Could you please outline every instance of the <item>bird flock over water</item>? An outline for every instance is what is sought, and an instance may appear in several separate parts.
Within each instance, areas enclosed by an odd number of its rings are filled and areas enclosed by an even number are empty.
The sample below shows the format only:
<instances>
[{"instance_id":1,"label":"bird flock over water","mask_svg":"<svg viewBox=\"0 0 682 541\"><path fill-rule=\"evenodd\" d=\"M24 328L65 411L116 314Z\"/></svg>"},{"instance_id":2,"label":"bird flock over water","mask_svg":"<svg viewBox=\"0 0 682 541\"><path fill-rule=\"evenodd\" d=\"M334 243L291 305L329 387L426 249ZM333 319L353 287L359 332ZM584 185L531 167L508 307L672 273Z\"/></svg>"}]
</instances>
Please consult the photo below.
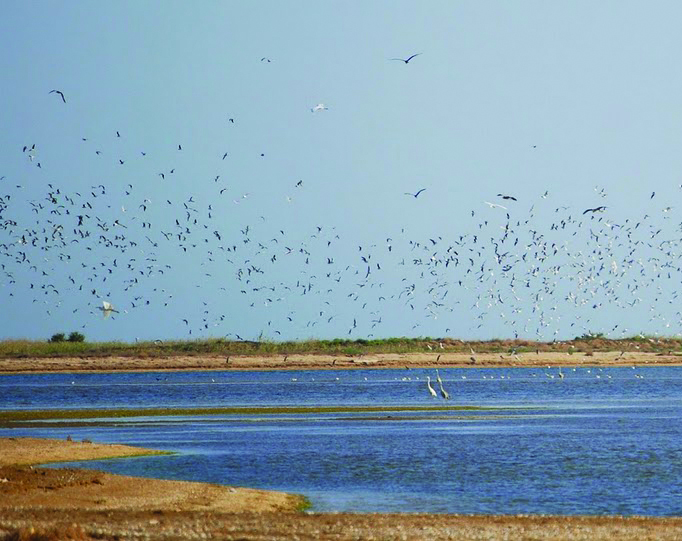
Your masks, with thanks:
<instances>
[{"instance_id":1,"label":"bird flock over water","mask_svg":"<svg viewBox=\"0 0 682 541\"><path fill-rule=\"evenodd\" d=\"M15 150L25 169L19 179L0 174L0 296L28 298L57 323L67 318L86 328L100 311L110 325L138 313L162 317L167 328L194 337L226 337L237 340L284 339L294 336L331 336L366 338L390 335L397 319L412 335L464 336L496 324L507 337L552 340L598 331L616 339L639 330L625 325L627 311L635 311L666 335L679 334L682 318L677 299L682 281L682 223L674 219L674 206L658 204L655 192L645 196L641 208L628 209L628 217L611 212L607 190L597 187L583 198L591 203L580 207L553 200L551 190L529 197L497 190L484 200L466 202L467 228L418 236L407 226L385 231L381 238L359 238L345 235L341 224L317 223L306 226L303 207L295 228L262 214L261 201L226 178L225 168L231 157L229 148L204 158L216 171L208 178L196 178L183 157L193 145L188 140L171 143L174 160L162 163L139 141L130 141L123 126L96 141L86 135L70 143L73 156L87 156L106 164L106 172L87 184L56 181L66 173L53 170L44 156L50 141L28 141ZM389 194L415 205L434 204L438 188L417 186ZM282 206L298 204L314 179L290 178ZM46 92L59 108L71 105L69 95L57 89ZM334 114L320 102L301 114ZM239 130L239 118L225 118L226 129ZM439 375L436 380L442 397L448 398ZM420 55L415 54L399 61L407 65ZM622 321L603 314L625 314ZM242 328L241 320L258 321ZM182 297L179 289L192 291Z\"/></svg>"}]
</instances>

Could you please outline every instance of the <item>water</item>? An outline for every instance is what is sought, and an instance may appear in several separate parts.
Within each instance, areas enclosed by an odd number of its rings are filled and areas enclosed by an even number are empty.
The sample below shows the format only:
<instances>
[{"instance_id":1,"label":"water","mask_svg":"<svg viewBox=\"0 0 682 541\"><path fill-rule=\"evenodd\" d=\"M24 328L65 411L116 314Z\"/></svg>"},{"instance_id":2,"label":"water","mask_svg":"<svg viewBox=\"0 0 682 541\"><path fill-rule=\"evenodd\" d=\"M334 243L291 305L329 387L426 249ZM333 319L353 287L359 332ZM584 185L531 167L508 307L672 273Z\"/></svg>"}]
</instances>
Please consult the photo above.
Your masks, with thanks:
<instances>
[{"instance_id":1,"label":"water","mask_svg":"<svg viewBox=\"0 0 682 541\"><path fill-rule=\"evenodd\" d=\"M0 436L74 437L175 451L176 455L75 463L70 464L130 475L204 481L306 494L316 511L587 514L682 515L682 431L682 367L563 368L563 380L556 369L447 369L439 371L453 399L449 402L429 397L425 378L429 374L436 389L435 370L306 371L8 375L0 377L0 409L280 406L404 406L405 411L280 414L189 415L103 419L88 425L49 421L30 428L0 429ZM484 407L480 410L419 411L417 407L446 404Z\"/></svg>"}]
</instances>

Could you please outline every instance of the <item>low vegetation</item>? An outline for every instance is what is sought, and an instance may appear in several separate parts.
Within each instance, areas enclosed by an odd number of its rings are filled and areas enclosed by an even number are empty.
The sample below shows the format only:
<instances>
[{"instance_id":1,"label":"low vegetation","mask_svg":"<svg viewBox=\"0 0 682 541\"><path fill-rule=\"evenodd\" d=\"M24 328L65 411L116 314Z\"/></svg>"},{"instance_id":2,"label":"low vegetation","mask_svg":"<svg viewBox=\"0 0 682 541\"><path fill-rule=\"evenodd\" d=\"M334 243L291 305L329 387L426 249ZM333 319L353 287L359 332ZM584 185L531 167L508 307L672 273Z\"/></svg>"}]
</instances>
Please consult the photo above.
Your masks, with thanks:
<instances>
[{"instance_id":1,"label":"low vegetation","mask_svg":"<svg viewBox=\"0 0 682 541\"><path fill-rule=\"evenodd\" d=\"M376 413L380 414L393 413L463 411L497 411L508 410L512 408L440 404L433 406L361 406L273 407L229 407L189 408L155 408L95 409L35 410L0 411L0 427L17 427L21 423L28 423L20 426L31 426L32 421L73 421L86 420L85 424L94 425L101 424L101 419L170 416L259 415L294 415L348 413Z\"/></svg>"},{"instance_id":2,"label":"low vegetation","mask_svg":"<svg viewBox=\"0 0 682 541\"><path fill-rule=\"evenodd\" d=\"M75 331L70 333L68 337L63 333L57 333L52 336L49 341L51 343L56 343L68 341L69 342L85 342L85 336L81 333Z\"/></svg>"},{"instance_id":3,"label":"low vegetation","mask_svg":"<svg viewBox=\"0 0 682 541\"><path fill-rule=\"evenodd\" d=\"M599 333L589 333L569 341L541 342L495 339L487 341L465 341L457 339L424 337L414 338L392 338L371 340L357 339L312 340L279 342L263 341L234 341L223 339L212 339L188 341L155 341L131 343L119 342L87 342L81 333L71 333L67 339L64 334L56 334L48 341L8 340L0 341L0 358L30 358L65 357L90 358L114 356L144 358L183 356L261 356L303 354L360 355L384 353L413 353L420 352L447 353L470 353L471 349L478 353L487 353L562 352L638 351L655 352L682 352L682 339L656 337L641 335L615 340L608 339Z\"/></svg>"}]
</instances>

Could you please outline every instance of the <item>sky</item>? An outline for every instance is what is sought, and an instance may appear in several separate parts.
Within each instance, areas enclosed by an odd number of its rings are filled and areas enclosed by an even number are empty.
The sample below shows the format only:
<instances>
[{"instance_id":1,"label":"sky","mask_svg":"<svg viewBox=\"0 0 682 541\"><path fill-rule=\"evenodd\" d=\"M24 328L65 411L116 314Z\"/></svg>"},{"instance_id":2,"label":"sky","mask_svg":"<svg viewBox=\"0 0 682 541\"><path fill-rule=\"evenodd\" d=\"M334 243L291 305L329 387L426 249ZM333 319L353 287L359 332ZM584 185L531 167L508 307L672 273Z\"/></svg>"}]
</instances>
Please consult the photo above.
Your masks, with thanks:
<instances>
[{"instance_id":1,"label":"sky","mask_svg":"<svg viewBox=\"0 0 682 541\"><path fill-rule=\"evenodd\" d=\"M0 30L0 71L5 74L0 107L0 338L46 339L58 332L81 331L89 341L218 338L279 341L318 338L448 337L466 339L509 338L559 341L597 331L614 338L639 334L676 336L682 333L682 315L675 304L681 282L682 74L675 55L682 47L678 26L682 11L679 2L590 1L269 2L4 2ZM111 303L117 312L102 312L103 300Z\"/></svg>"}]
</instances>

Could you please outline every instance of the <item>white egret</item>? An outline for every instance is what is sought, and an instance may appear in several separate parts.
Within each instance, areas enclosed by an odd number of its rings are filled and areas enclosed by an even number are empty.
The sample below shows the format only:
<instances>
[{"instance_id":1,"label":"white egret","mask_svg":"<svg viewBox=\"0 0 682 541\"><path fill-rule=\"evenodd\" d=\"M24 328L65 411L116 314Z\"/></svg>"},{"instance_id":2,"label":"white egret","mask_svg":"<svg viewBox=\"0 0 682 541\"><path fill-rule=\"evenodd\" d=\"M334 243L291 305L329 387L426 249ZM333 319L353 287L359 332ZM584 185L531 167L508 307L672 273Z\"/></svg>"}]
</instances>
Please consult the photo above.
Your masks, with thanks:
<instances>
[{"instance_id":1,"label":"white egret","mask_svg":"<svg viewBox=\"0 0 682 541\"><path fill-rule=\"evenodd\" d=\"M436 369L437 377L437 381L439 385L440 390L442 398L449 401L450 397L449 393L445 390L443 386L441 377L440 377L438 369Z\"/></svg>"},{"instance_id":2,"label":"white egret","mask_svg":"<svg viewBox=\"0 0 682 541\"><path fill-rule=\"evenodd\" d=\"M427 384L428 390L431 396L435 398L437 398L437 394L431 385L431 383L430 376L427 376Z\"/></svg>"}]
</instances>

